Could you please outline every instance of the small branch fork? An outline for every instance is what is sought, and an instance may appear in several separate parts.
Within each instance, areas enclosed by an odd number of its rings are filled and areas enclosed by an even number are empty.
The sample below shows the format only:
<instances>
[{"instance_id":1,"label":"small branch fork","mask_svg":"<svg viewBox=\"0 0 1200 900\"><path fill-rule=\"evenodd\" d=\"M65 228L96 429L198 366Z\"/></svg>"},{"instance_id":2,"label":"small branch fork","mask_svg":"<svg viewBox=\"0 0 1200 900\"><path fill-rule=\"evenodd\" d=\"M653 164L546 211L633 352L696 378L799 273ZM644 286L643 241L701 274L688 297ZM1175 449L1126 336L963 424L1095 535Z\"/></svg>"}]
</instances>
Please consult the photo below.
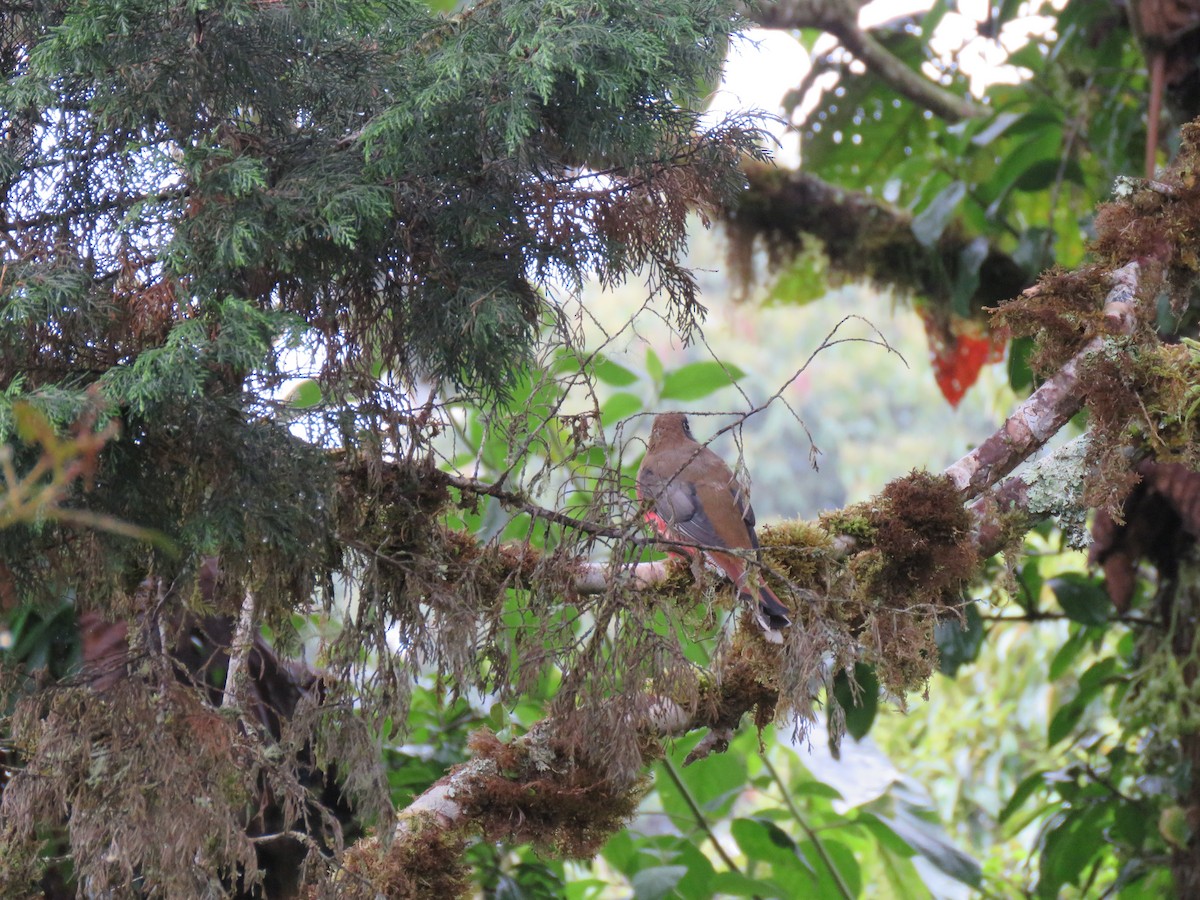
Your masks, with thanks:
<instances>
[{"instance_id":1,"label":"small branch fork","mask_svg":"<svg viewBox=\"0 0 1200 900\"><path fill-rule=\"evenodd\" d=\"M1039 449L1083 407L1083 396L1078 386L1080 365L1089 357L1101 351L1108 337L1102 336L1093 339L1012 413L998 431L944 471L966 499L974 498L1006 476ZM1113 285L1105 304L1105 317L1110 326L1110 335L1126 335L1133 331L1135 320L1133 306L1139 283L1139 264L1132 262L1110 274Z\"/></svg>"},{"instance_id":2,"label":"small branch fork","mask_svg":"<svg viewBox=\"0 0 1200 900\"><path fill-rule=\"evenodd\" d=\"M814 28L828 32L839 40L842 46L897 92L950 123L988 115L988 110L971 100L945 90L905 64L858 24L857 13L859 4L844 0L776 0L772 2L744 1L741 6L746 16L765 28L792 30Z\"/></svg>"}]
</instances>

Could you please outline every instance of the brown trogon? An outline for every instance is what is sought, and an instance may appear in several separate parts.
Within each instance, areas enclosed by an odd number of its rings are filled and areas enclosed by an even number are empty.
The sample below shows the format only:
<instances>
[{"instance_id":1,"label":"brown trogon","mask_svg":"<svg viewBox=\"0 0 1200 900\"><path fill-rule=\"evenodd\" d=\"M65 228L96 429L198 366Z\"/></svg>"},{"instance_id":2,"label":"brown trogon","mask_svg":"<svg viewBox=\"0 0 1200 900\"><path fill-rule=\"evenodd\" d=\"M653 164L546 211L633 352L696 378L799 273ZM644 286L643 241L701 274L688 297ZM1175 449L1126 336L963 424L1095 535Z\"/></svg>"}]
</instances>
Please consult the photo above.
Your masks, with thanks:
<instances>
[{"instance_id":1,"label":"brown trogon","mask_svg":"<svg viewBox=\"0 0 1200 900\"><path fill-rule=\"evenodd\" d=\"M636 479L638 500L647 506L647 517L661 536L673 541L696 545L706 560L721 570L734 584L742 601L753 604L763 627L773 632L791 624L788 610L755 573L750 573L746 557L757 559L759 543L754 529L755 519L747 491L717 454L693 438L686 415L672 411L655 417L647 450ZM722 553L723 548L743 553Z\"/></svg>"}]
</instances>

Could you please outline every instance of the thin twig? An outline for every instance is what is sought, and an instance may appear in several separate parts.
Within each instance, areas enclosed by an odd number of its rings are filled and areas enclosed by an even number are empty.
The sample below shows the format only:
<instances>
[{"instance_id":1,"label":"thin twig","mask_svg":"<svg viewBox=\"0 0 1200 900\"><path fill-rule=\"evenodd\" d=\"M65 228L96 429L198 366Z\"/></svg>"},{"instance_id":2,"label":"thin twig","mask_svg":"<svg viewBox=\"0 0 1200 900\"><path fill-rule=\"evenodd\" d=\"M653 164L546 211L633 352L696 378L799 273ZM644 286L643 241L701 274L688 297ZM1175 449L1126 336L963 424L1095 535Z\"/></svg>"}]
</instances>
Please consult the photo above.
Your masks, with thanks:
<instances>
[{"instance_id":1,"label":"thin twig","mask_svg":"<svg viewBox=\"0 0 1200 900\"><path fill-rule=\"evenodd\" d=\"M765 767L780 790L783 800L789 811L812 843L818 855L828 869L842 897L846 900L854 900L854 895L845 881L840 871L833 861L816 831L810 826L793 801L790 789L784 782L766 754L762 754L761 759Z\"/></svg>"},{"instance_id":2,"label":"thin twig","mask_svg":"<svg viewBox=\"0 0 1200 900\"><path fill-rule=\"evenodd\" d=\"M674 765L667 757L661 760L664 769L682 796L692 815L697 824L704 832L729 870L741 875L741 870L733 859L729 855L714 832L703 811L683 781Z\"/></svg>"}]
</instances>

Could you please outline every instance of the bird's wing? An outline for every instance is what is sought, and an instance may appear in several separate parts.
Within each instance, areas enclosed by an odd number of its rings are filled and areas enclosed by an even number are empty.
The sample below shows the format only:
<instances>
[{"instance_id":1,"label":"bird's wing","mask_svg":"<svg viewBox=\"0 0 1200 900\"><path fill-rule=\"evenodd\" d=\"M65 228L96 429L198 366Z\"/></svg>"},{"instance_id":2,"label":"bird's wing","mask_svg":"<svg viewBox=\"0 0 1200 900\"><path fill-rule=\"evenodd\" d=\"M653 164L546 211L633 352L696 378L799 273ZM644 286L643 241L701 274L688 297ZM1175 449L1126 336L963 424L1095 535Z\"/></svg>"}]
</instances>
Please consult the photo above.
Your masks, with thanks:
<instances>
[{"instance_id":1,"label":"bird's wing","mask_svg":"<svg viewBox=\"0 0 1200 900\"><path fill-rule=\"evenodd\" d=\"M725 546L724 542L709 518L697 493L696 484L679 477L665 478L653 471L643 471L639 479L639 488L643 496L654 503L654 511L681 540L704 546Z\"/></svg>"},{"instance_id":2,"label":"bird's wing","mask_svg":"<svg viewBox=\"0 0 1200 900\"><path fill-rule=\"evenodd\" d=\"M756 549L757 543L752 526L754 519L746 494L733 483L728 485L700 483L681 478L665 479L653 473L644 473L641 486L644 496L654 501L654 511L680 539L704 547Z\"/></svg>"}]
</instances>

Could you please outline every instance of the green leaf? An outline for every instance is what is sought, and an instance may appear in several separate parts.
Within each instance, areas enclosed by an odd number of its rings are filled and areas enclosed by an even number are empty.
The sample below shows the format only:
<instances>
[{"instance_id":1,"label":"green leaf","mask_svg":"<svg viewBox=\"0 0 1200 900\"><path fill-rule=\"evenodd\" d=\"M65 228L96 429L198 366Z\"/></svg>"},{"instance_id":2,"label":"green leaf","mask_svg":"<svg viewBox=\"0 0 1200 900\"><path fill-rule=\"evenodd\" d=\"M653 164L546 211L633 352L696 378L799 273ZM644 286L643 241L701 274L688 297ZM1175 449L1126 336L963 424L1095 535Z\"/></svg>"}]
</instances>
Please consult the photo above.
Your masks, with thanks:
<instances>
[{"instance_id":1,"label":"green leaf","mask_svg":"<svg viewBox=\"0 0 1200 900\"><path fill-rule=\"evenodd\" d=\"M666 375L661 393L661 398L688 402L702 398L741 379L745 373L735 365L706 361L686 365Z\"/></svg>"},{"instance_id":2,"label":"green leaf","mask_svg":"<svg viewBox=\"0 0 1200 900\"><path fill-rule=\"evenodd\" d=\"M1064 613L1073 620L1086 625L1107 625L1111 599L1096 580L1080 573L1066 573L1049 580L1049 585Z\"/></svg>"},{"instance_id":3,"label":"green leaf","mask_svg":"<svg viewBox=\"0 0 1200 900\"><path fill-rule=\"evenodd\" d=\"M646 352L645 364L648 373L656 384L661 384L664 377L664 367L659 357L652 348L647 347Z\"/></svg>"},{"instance_id":4,"label":"green leaf","mask_svg":"<svg viewBox=\"0 0 1200 900\"><path fill-rule=\"evenodd\" d=\"M630 370L603 356L598 356L592 365L592 370L598 380L603 383L619 387L627 386L637 382L638 376Z\"/></svg>"},{"instance_id":5,"label":"green leaf","mask_svg":"<svg viewBox=\"0 0 1200 900\"><path fill-rule=\"evenodd\" d=\"M1022 114L1009 111L998 113L992 117L985 128L971 139L971 143L979 147L985 147L1005 132L1022 118Z\"/></svg>"},{"instance_id":6,"label":"green leaf","mask_svg":"<svg viewBox=\"0 0 1200 900\"><path fill-rule=\"evenodd\" d=\"M1086 703L1080 701L1076 698L1069 701L1058 709L1052 718L1048 727L1048 747L1052 747L1070 735L1081 719L1086 707Z\"/></svg>"},{"instance_id":7,"label":"green leaf","mask_svg":"<svg viewBox=\"0 0 1200 900\"><path fill-rule=\"evenodd\" d=\"M921 19L922 36L927 39L932 35L948 10L949 3L948 0L936 0Z\"/></svg>"},{"instance_id":8,"label":"green leaf","mask_svg":"<svg viewBox=\"0 0 1200 900\"><path fill-rule=\"evenodd\" d=\"M686 871L686 875L675 885L675 893L684 900L707 900L711 895L711 883L715 873L712 863L695 843L684 840L678 853L672 860L672 865L682 866Z\"/></svg>"},{"instance_id":9,"label":"green leaf","mask_svg":"<svg viewBox=\"0 0 1200 900\"><path fill-rule=\"evenodd\" d=\"M1027 799L1035 792L1045 786L1047 772L1040 770L1026 777L1018 784L1013 793L999 813L997 822L1004 823L1017 811L1022 807Z\"/></svg>"},{"instance_id":10,"label":"green leaf","mask_svg":"<svg viewBox=\"0 0 1200 900\"><path fill-rule=\"evenodd\" d=\"M966 195L967 187L964 182L957 180L952 182L935 196L920 214L913 218L911 229L916 240L924 247L931 248L937 244L959 205Z\"/></svg>"},{"instance_id":11,"label":"green leaf","mask_svg":"<svg viewBox=\"0 0 1200 900\"><path fill-rule=\"evenodd\" d=\"M777 896L777 888L765 881L749 877L739 872L724 871L715 873L710 883L711 891L709 896L762 897L764 896Z\"/></svg>"},{"instance_id":12,"label":"green leaf","mask_svg":"<svg viewBox=\"0 0 1200 900\"><path fill-rule=\"evenodd\" d=\"M705 811L717 815L725 815L737 796L744 791L748 777L745 757L734 754L713 754L680 771L681 778L690 791L694 799Z\"/></svg>"},{"instance_id":13,"label":"green leaf","mask_svg":"<svg viewBox=\"0 0 1200 900\"><path fill-rule=\"evenodd\" d=\"M603 426L608 427L644 409L645 405L642 398L627 392L618 392L611 397L601 406L601 422Z\"/></svg>"},{"instance_id":14,"label":"green leaf","mask_svg":"<svg viewBox=\"0 0 1200 900\"><path fill-rule=\"evenodd\" d=\"M1042 846L1041 873L1036 892L1037 897L1057 898L1064 884L1077 884L1082 872L1098 854L1108 852L1109 844L1104 834L1110 818L1108 809L1085 806L1065 814L1060 821L1048 828Z\"/></svg>"},{"instance_id":15,"label":"green leaf","mask_svg":"<svg viewBox=\"0 0 1200 900\"><path fill-rule=\"evenodd\" d=\"M896 855L906 858L914 856L917 851L897 833L893 827L877 815L868 811L860 810L857 819L871 834L880 845Z\"/></svg>"},{"instance_id":16,"label":"green leaf","mask_svg":"<svg viewBox=\"0 0 1200 900\"><path fill-rule=\"evenodd\" d=\"M857 698L849 677L845 671L839 671L834 681L833 692L835 698L844 711L847 732L858 741L869 732L878 708L879 683L873 666L860 662L855 664L854 679L858 686Z\"/></svg>"},{"instance_id":17,"label":"green leaf","mask_svg":"<svg viewBox=\"0 0 1200 900\"><path fill-rule=\"evenodd\" d=\"M803 248L776 277L764 302L768 305L789 305L802 306L822 298L828 294L829 288L827 276L828 262L823 250L814 240L803 234Z\"/></svg>"},{"instance_id":18,"label":"green leaf","mask_svg":"<svg viewBox=\"0 0 1200 900\"><path fill-rule=\"evenodd\" d=\"M1013 391L1019 395L1028 391L1033 385L1033 373L1029 361L1033 346L1033 338L1025 337L1014 338L1010 343L1008 363L1008 380Z\"/></svg>"},{"instance_id":19,"label":"green leaf","mask_svg":"<svg viewBox=\"0 0 1200 900\"><path fill-rule=\"evenodd\" d=\"M952 304L954 312L964 317L969 317L971 313L971 302L975 295L980 283L980 270L990 251L989 241L984 237L977 237L964 245L959 254L958 265L952 289Z\"/></svg>"},{"instance_id":20,"label":"green leaf","mask_svg":"<svg viewBox=\"0 0 1200 900\"><path fill-rule=\"evenodd\" d=\"M950 842L940 828L922 820L911 812L902 811L895 818L880 816L881 820L894 830L898 836L908 844L921 856L928 860L946 875L966 885L977 887L982 883L982 869L977 861Z\"/></svg>"},{"instance_id":21,"label":"green leaf","mask_svg":"<svg viewBox=\"0 0 1200 900\"><path fill-rule=\"evenodd\" d=\"M974 661L978 656L984 637L983 621L978 609L978 604L972 602L966 606L964 612L965 622L961 622L956 618L951 618L940 621L935 625L934 635L939 651L938 667L940 672L949 677L954 677L960 666Z\"/></svg>"},{"instance_id":22,"label":"green leaf","mask_svg":"<svg viewBox=\"0 0 1200 900\"><path fill-rule=\"evenodd\" d=\"M1083 184L1084 176L1078 161L1068 160L1065 164L1059 159L1046 159L1034 163L1019 176L1013 184L1014 189L1027 192L1035 192L1047 189L1059 181Z\"/></svg>"},{"instance_id":23,"label":"green leaf","mask_svg":"<svg viewBox=\"0 0 1200 900\"><path fill-rule=\"evenodd\" d=\"M767 861L780 858L780 850L793 857L797 851L796 843L779 826L762 817L735 819L731 825L731 832L742 851L748 858Z\"/></svg>"},{"instance_id":24,"label":"green leaf","mask_svg":"<svg viewBox=\"0 0 1200 900\"><path fill-rule=\"evenodd\" d=\"M686 866L678 865L664 865L644 869L635 874L631 880L631 884L633 888L633 900L661 900L671 894L688 871Z\"/></svg>"},{"instance_id":25,"label":"green leaf","mask_svg":"<svg viewBox=\"0 0 1200 900\"><path fill-rule=\"evenodd\" d=\"M1048 671L1048 677L1050 681L1057 681L1069 669L1088 643L1089 636L1087 628L1080 627L1074 629L1052 659Z\"/></svg>"},{"instance_id":26,"label":"green leaf","mask_svg":"<svg viewBox=\"0 0 1200 900\"><path fill-rule=\"evenodd\" d=\"M857 897L862 893L862 874L860 865L853 851L840 840L825 838L824 845L826 852L844 882L849 889L852 896Z\"/></svg>"}]
</instances>

